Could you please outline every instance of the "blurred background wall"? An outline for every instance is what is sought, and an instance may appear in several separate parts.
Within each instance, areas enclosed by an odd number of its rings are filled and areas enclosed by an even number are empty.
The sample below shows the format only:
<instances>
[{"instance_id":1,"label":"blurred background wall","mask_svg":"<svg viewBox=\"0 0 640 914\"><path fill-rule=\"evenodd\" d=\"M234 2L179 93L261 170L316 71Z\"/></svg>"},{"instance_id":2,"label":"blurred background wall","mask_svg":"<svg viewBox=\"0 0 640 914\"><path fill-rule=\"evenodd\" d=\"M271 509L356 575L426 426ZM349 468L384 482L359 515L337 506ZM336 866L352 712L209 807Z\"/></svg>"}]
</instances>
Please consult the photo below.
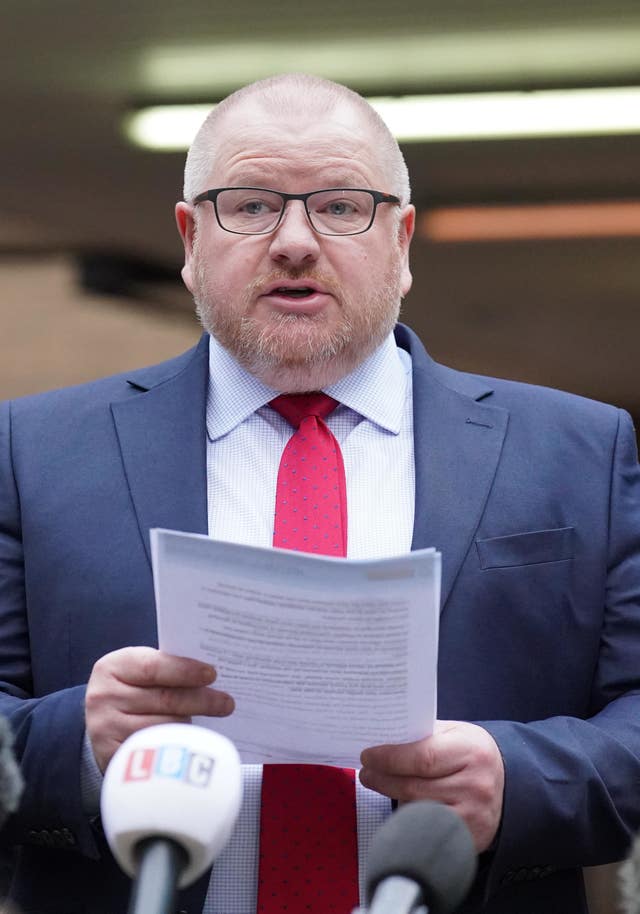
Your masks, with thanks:
<instances>
[{"instance_id":1,"label":"blurred background wall","mask_svg":"<svg viewBox=\"0 0 640 914\"><path fill-rule=\"evenodd\" d=\"M445 99L462 94L520 92L523 105L536 92L640 86L640 9L637 0L419 0L325 0L321 5L291 0L221 2L148 0L56 0L4 0L0 40L0 109L3 121L0 159L0 398L70 384L163 359L192 345L200 331L180 281L181 246L173 222L173 204L181 195L183 152L146 150L129 142L122 127L128 115L146 105L170 102L214 102L246 81L286 70L304 70L340 80L369 96L435 95ZM413 255L415 284L403 312L435 357L458 368L555 386L619 404L640 418L640 126L572 130L569 115L555 132L536 136L487 134L475 135L465 116L452 116L450 127L469 127L468 134L403 142L420 219ZM591 876L593 911L614 911L611 885ZM613 100L589 103L594 115L615 109ZM640 113L638 96L621 105L621 113Z\"/></svg>"},{"instance_id":2,"label":"blurred background wall","mask_svg":"<svg viewBox=\"0 0 640 914\"><path fill-rule=\"evenodd\" d=\"M369 96L522 91L527 96L540 91L640 85L640 8L636 0L486 0L417 0L302 3L297 0L237 0L232 4L187 0L179 5L160 0L102 3L93 0L4 0L0 60L0 98L3 119L0 170L0 398L75 382L161 359L190 345L200 332L179 279L181 247L173 222L173 204L181 195L183 151L157 152L131 145L122 129L125 116L149 103L214 101L245 81L284 70L304 69L342 80ZM620 404L640 416L638 369L640 318L640 125L635 132L602 131L531 137L465 137L403 143L420 218L413 256L415 284L403 312L436 357L460 368L556 386Z\"/></svg>"}]
</instances>

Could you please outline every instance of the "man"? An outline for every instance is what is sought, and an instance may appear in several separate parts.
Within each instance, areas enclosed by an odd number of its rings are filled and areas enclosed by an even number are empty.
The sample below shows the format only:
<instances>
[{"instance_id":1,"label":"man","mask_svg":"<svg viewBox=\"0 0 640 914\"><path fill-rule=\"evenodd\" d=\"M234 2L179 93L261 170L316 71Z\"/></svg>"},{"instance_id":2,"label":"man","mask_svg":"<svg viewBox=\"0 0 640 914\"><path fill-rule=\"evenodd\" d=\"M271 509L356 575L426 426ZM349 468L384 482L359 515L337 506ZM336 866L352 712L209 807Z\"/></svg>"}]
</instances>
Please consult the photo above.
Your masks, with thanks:
<instances>
[{"instance_id":1,"label":"man","mask_svg":"<svg viewBox=\"0 0 640 914\"><path fill-rule=\"evenodd\" d=\"M461 374L431 362L413 333L396 323L401 299L412 285L407 258L415 220L405 167L396 143L368 105L344 87L305 76L284 76L254 84L229 97L207 120L190 150L185 175L185 199L175 210L186 253L183 275L208 334L192 352L161 366L8 405L0 415L0 634L3 642L1 711L12 719L27 789L6 838L23 845L12 894L25 911L112 911L123 907L127 887L108 854L97 814L96 788L114 750L131 732L152 723L233 713L233 698L215 687L212 667L157 652L148 528L167 527L262 545L271 544L277 464L293 429L268 404L276 395L324 390L341 403L325 422L338 439L346 470L349 557L380 556L435 545L444 553L438 695L440 721L433 736L413 744L370 747L363 751L358 803L381 818L393 800L434 799L452 806L468 824L481 858L479 874L466 910L499 914L585 911L580 867L621 858L640 823L640 701L634 693L640 683L640 479L630 418L615 408L548 390ZM247 780L246 829L214 871L181 899L181 911L205 910L254 914L258 789L253 774Z\"/></svg>"}]
</instances>

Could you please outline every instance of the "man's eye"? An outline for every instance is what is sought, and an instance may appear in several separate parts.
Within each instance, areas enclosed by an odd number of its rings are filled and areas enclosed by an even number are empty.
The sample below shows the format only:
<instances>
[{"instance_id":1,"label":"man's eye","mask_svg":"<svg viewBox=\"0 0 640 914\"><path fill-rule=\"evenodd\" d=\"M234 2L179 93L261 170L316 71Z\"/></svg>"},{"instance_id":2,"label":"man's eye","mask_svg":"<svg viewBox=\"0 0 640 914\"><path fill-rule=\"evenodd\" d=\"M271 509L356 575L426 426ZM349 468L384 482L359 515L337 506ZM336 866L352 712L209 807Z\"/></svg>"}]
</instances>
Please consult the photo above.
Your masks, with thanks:
<instances>
[{"instance_id":1,"label":"man's eye","mask_svg":"<svg viewBox=\"0 0 640 914\"><path fill-rule=\"evenodd\" d=\"M323 210L326 214L337 217L353 215L357 210L356 206L352 202L345 200L336 200L324 205Z\"/></svg>"},{"instance_id":2,"label":"man's eye","mask_svg":"<svg viewBox=\"0 0 640 914\"><path fill-rule=\"evenodd\" d=\"M256 199L243 202L238 208L238 212L249 215L261 215L275 211L272 203L271 205L268 201L261 199Z\"/></svg>"}]
</instances>

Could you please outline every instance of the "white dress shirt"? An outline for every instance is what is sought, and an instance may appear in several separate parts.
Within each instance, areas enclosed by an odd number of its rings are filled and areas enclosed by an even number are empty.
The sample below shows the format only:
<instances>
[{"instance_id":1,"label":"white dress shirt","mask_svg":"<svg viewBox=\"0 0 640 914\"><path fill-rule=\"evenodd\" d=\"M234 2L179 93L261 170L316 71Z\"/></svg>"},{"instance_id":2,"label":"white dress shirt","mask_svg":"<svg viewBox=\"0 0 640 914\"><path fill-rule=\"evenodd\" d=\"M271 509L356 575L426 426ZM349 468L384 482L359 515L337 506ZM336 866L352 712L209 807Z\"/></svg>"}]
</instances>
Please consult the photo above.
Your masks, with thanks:
<instances>
[{"instance_id":1,"label":"white dress shirt","mask_svg":"<svg viewBox=\"0 0 640 914\"><path fill-rule=\"evenodd\" d=\"M380 558L410 551L415 501L411 367L409 354L397 347L392 334L367 360L346 377L324 390L341 403L326 421L342 448L347 486L348 524L348 558ZM209 534L217 539L266 547L272 544L276 480L281 453L293 432L288 422L266 404L278 394L247 373L213 338L210 343L210 375L207 402L207 477ZM215 864L203 914L256 914L261 766L243 766L244 790L242 810L231 840ZM391 809L389 800L363 787L356 778L360 894L362 902L364 865L370 839Z\"/></svg>"}]
</instances>

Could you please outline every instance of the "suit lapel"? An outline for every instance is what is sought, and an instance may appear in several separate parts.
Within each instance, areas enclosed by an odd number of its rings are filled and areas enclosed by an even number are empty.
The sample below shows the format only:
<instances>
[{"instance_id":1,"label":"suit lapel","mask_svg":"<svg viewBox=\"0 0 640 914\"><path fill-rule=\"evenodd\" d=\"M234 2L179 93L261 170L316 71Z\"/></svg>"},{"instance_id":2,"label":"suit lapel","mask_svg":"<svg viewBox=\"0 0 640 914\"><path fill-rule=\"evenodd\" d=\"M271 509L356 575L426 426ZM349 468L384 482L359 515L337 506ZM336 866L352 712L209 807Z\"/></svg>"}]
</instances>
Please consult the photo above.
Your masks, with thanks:
<instances>
[{"instance_id":1,"label":"suit lapel","mask_svg":"<svg viewBox=\"0 0 640 914\"><path fill-rule=\"evenodd\" d=\"M402 328L398 342L410 350L413 364L414 442L416 479L415 512L412 549L434 546L442 552L443 571L441 604L444 608L462 563L470 547L489 495L499 461L508 420L508 411L476 401L491 394L491 388L476 379L442 368L429 358L416 337Z\"/></svg>"},{"instance_id":2,"label":"suit lapel","mask_svg":"<svg viewBox=\"0 0 640 914\"><path fill-rule=\"evenodd\" d=\"M111 404L126 477L147 554L150 562L149 529L159 527L202 533L207 533L206 454L205 410L208 373L208 337L204 336L198 346L184 357L162 366L135 373L129 383L134 390L128 399Z\"/></svg>"},{"instance_id":3,"label":"suit lapel","mask_svg":"<svg viewBox=\"0 0 640 914\"><path fill-rule=\"evenodd\" d=\"M498 465L508 420L508 411L477 401L490 395L492 389L477 380L437 365L431 360L414 334L400 326L397 331L398 344L410 351L413 365L414 442L416 477L415 510L412 549L436 546L443 554L442 607L444 607L481 518ZM135 373L129 383L138 392L111 405L125 472L144 545L150 562L149 530L154 526L206 534L207 526L205 405L208 374L208 338L205 334L195 350L169 364Z\"/></svg>"}]
</instances>

